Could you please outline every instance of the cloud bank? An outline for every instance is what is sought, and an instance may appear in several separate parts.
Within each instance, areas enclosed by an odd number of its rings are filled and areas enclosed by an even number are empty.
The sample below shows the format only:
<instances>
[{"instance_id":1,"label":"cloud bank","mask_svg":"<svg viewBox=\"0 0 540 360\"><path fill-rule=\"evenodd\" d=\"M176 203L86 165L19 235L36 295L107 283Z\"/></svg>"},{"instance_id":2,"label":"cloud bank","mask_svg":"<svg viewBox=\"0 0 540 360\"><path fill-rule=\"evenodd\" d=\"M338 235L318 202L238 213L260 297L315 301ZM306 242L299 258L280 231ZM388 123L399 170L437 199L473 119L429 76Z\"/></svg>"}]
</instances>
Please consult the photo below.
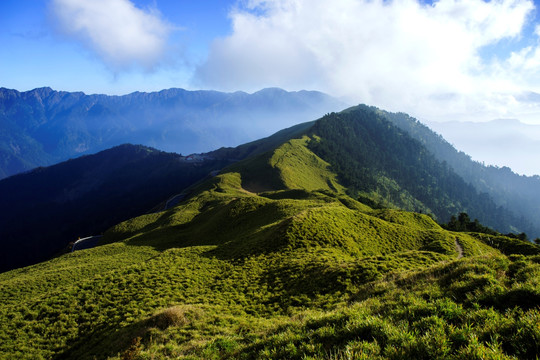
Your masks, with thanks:
<instances>
[{"instance_id":1,"label":"cloud bank","mask_svg":"<svg viewBox=\"0 0 540 360\"><path fill-rule=\"evenodd\" d=\"M158 11L154 9L143 10L136 7L128 0L53 0L51 4L52 12L61 30L67 35L82 41L85 46L93 51L115 70L120 70L136 66L149 70L156 66L162 59L166 51L167 39L172 29L171 25L164 21Z\"/></svg>"},{"instance_id":2,"label":"cloud bank","mask_svg":"<svg viewBox=\"0 0 540 360\"><path fill-rule=\"evenodd\" d=\"M540 92L540 48L537 42L501 57L482 55L482 50L496 46L503 41L518 44L534 11L534 3L529 0L494 0L487 2L480 0L441 0L428 4L413 0L334 0L330 3L326 0L248 0L241 3L231 12L232 32L229 36L215 40L211 47L207 61L196 70L195 80L199 85L224 90L254 90L268 86L277 86L292 90L304 88L321 90L357 102L372 104L396 111L406 111L416 116L432 119L488 120L499 117L510 117L528 113L540 114L540 102L521 102L518 97L526 91ZM540 26L534 36L540 36Z\"/></svg>"}]
</instances>

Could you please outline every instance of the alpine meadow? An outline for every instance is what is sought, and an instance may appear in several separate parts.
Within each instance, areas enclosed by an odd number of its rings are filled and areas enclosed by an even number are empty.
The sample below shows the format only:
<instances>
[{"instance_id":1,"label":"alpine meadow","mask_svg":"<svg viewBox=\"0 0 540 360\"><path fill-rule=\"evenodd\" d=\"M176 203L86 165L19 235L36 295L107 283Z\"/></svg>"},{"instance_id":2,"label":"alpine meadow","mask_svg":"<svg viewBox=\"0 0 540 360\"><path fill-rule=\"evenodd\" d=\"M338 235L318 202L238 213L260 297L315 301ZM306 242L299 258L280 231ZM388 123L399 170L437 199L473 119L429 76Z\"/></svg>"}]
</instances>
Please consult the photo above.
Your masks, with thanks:
<instances>
[{"instance_id":1,"label":"alpine meadow","mask_svg":"<svg viewBox=\"0 0 540 360\"><path fill-rule=\"evenodd\" d=\"M528 182L534 191L517 194L495 185L505 171L476 163L413 118L361 105L286 129L269 137L234 148L223 148L187 159L144 147L121 147L0 180L0 190L12 197L3 204L31 223L49 222L57 237L48 239L48 260L0 273L0 359L506 359L537 359L540 353L540 245L540 224L536 220L540 179L515 175L513 182ZM74 231L61 222L69 215L60 210L71 209L85 215L76 223L93 235L104 234L96 247L71 252L57 238ZM60 190L51 188L44 199L37 193L23 201L37 204L32 208L16 207L17 197L13 182L35 185L50 179L65 179ZM121 160L123 171L115 173L110 168ZM529 198L517 212L520 197ZM488 180L480 181L482 172L491 174ZM106 199L113 199L115 207L106 206ZM25 252L24 238L16 239ZM13 235L20 230L12 220Z\"/></svg>"},{"instance_id":2,"label":"alpine meadow","mask_svg":"<svg viewBox=\"0 0 540 360\"><path fill-rule=\"evenodd\" d=\"M540 0L0 0L0 360L540 360Z\"/></svg>"}]
</instances>

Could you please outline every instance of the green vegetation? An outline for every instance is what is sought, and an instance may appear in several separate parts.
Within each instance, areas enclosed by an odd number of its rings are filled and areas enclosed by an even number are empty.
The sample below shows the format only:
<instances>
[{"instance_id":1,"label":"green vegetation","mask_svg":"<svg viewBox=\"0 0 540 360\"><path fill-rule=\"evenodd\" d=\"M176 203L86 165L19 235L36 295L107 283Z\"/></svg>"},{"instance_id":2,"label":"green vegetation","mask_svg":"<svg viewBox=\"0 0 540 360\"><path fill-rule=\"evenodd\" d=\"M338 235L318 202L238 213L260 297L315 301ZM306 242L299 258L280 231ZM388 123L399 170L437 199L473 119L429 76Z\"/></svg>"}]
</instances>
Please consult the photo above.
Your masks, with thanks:
<instances>
[{"instance_id":1,"label":"green vegetation","mask_svg":"<svg viewBox=\"0 0 540 360\"><path fill-rule=\"evenodd\" d=\"M331 165L331 170L338 175L338 180L347 188L350 195L356 198L369 198L376 204L424 213L432 214L441 222L449 220L452 215L462 212L466 212L492 228L505 233L525 232L536 233L534 226L526 218L516 216L508 210L496 204L489 195L477 191L474 186L466 182L445 162L440 162L426 146L390 121L392 117L376 109L365 106L358 106L339 113L329 114L317 121L310 131L312 139L307 147Z\"/></svg>"},{"instance_id":2,"label":"green vegetation","mask_svg":"<svg viewBox=\"0 0 540 360\"><path fill-rule=\"evenodd\" d=\"M452 231L472 232L476 232L494 235L500 234L492 229L491 229L480 224L477 218L473 220L475 221L471 221L467 213L462 212L457 217L453 215L448 223L443 226L445 228Z\"/></svg>"},{"instance_id":3,"label":"green vegetation","mask_svg":"<svg viewBox=\"0 0 540 360\"><path fill-rule=\"evenodd\" d=\"M47 168L43 168L0 181L0 237L3 247L0 257L0 272L37 263L58 255L68 249L68 243L79 238L102 233L119 222L147 213L151 209L162 210L167 199L176 194L188 193L190 187L226 166L243 158L263 153L306 131L313 123L305 123L281 131L269 137L233 148L223 148L202 156L204 161L182 161L178 154L164 152L142 146L123 145L92 155L79 157ZM24 238L24 247L20 246L20 238Z\"/></svg>"},{"instance_id":4,"label":"green vegetation","mask_svg":"<svg viewBox=\"0 0 540 360\"><path fill-rule=\"evenodd\" d=\"M520 222L525 225L521 229L534 237L540 236L540 229L537 222L538 218L536 214L540 213L540 177L536 175L531 177L517 174L507 167L486 166L482 163L472 160L470 156L456 149L441 136L417 120L404 113L391 113L372 107L361 105L348 111L359 108L368 109L377 113L389 121L394 125L408 133L411 137L422 143L438 160L447 164L460 176L480 193L487 193L496 204L509 210L519 218L523 218Z\"/></svg>"},{"instance_id":5,"label":"green vegetation","mask_svg":"<svg viewBox=\"0 0 540 360\"><path fill-rule=\"evenodd\" d=\"M428 215L365 205L380 201L364 191L357 201L338 179L334 166L312 151L313 144L325 142L313 134L288 141L272 151L259 154L222 170L219 175L191 187L188 198L172 209L127 220L108 229L100 247L67 254L44 263L0 274L0 359L32 359L165 359L169 358L206 359L535 359L540 350L540 246L519 239L496 235L443 229Z\"/></svg>"},{"instance_id":6,"label":"green vegetation","mask_svg":"<svg viewBox=\"0 0 540 360\"><path fill-rule=\"evenodd\" d=\"M0 253L0 272L46 260L63 252L72 240L102 233L110 227L124 220L143 214L197 181L206 178L211 171L229 165L230 161L218 158L197 164L179 161L179 155L160 151L142 146L122 145L94 155L85 156L46 168L19 175L0 181L0 237L3 247Z\"/></svg>"}]
</instances>

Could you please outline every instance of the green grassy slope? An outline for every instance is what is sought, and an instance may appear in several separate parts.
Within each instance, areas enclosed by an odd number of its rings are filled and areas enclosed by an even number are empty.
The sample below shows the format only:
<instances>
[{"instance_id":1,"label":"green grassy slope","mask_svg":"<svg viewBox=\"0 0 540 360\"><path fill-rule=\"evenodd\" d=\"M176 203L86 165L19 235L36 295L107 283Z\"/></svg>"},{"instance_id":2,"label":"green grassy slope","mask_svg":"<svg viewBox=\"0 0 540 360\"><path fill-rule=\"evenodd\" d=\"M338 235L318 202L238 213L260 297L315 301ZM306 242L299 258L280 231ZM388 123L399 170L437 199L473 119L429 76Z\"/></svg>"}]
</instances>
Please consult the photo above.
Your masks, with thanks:
<instances>
[{"instance_id":1,"label":"green grassy slope","mask_svg":"<svg viewBox=\"0 0 540 360\"><path fill-rule=\"evenodd\" d=\"M344 359L351 358L534 358L539 351L540 249L534 245L517 246L519 240L445 231L427 215L387 209L373 209L347 196L327 163L308 149L308 138L294 139L272 151L231 166L219 175L193 188L190 197L173 209L128 220L107 230L101 247L72 253L37 265L0 274L0 358L154 359L177 358L201 359L238 358ZM459 259L456 242L462 247L465 258Z\"/></svg>"}]
</instances>

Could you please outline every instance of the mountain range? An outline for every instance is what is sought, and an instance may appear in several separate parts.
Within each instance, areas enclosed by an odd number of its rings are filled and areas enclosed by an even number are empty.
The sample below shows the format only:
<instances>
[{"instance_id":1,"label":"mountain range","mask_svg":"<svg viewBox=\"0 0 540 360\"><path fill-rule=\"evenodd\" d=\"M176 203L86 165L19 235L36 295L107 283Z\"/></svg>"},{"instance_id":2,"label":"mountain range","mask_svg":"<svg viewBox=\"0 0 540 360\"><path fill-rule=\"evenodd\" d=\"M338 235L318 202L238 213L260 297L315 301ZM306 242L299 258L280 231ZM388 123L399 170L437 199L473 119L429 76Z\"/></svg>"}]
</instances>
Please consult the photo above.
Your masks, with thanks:
<instances>
[{"instance_id":1,"label":"mountain range","mask_svg":"<svg viewBox=\"0 0 540 360\"><path fill-rule=\"evenodd\" d=\"M0 180L0 200L9 195L11 201L0 206L4 210L20 203L20 210L2 228L18 221L26 227L20 231L33 232L32 218L39 214L55 225L43 230L41 241L65 220L66 213L53 220L56 211L68 211L81 226L97 219L112 222L95 248L67 253L41 263L0 273L0 358L113 359L174 358L211 359L535 359L540 351L540 245L504 234L509 229L533 231L535 225L496 204L491 196L480 192L428 148L443 149L418 122L402 114L393 114L365 106L358 106L280 131L273 136L233 148L189 156L161 152L144 146L126 145ZM451 214L460 226L444 225ZM16 236L19 245L24 244L25 236ZM43 198L43 207L31 208ZM145 205L134 209L144 199Z\"/></svg>"},{"instance_id":2,"label":"mountain range","mask_svg":"<svg viewBox=\"0 0 540 360\"><path fill-rule=\"evenodd\" d=\"M155 206L178 194L186 195L196 183L241 160L262 157L273 157L276 148L291 139L309 136L300 152L310 152L330 165L333 180L317 180L314 185L301 184L301 189L334 191L342 186L348 195L375 208L395 208L428 214L441 223L447 223L452 216L464 212L502 233L526 233L532 238L540 236L537 215L540 211L540 185L538 179L519 176L505 170L486 167L473 161L416 120L404 114L394 114L362 105L337 113L331 113L314 122L304 123L281 131L269 137L233 148L222 148L211 152L184 156L142 146L124 145L45 168L41 168L0 181L0 236L4 250L0 261L2 271L43 261L64 251L70 243L80 238L101 233L121 221L156 210ZM297 187L289 185L284 186L271 168L258 165L241 172L245 189L256 193ZM321 167L319 163L312 164L304 159L291 166L291 172L298 176L318 178L310 166ZM255 160L262 164L271 160Z\"/></svg>"},{"instance_id":3,"label":"mountain range","mask_svg":"<svg viewBox=\"0 0 540 360\"><path fill-rule=\"evenodd\" d=\"M282 129L346 107L342 102L322 93L310 91L288 92L275 88L265 89L252 94L240 92L226 93L211 91L188 91L181 89L172 89L151 93L134 93L122 96L91 95L58 91L46 87L24 92L1 88L0 96L0 178L43 166L52 164L85 154L89 154L125 143L141 144L162 150L187 154L211 151L223 146L235 145L260 138ZM536 176L519 176L507 167L486 166L454 148L449 142L415 119L405 114L393 114L377 109L381 115L419 141L440 161L445 162L467 183L473 186L477 192L488 194L497 206L508 209L517 217L534 224L540 222L540 179ZM444 130L453 140L473 134L468 144L482 144L483 149L504 148L505 136L531 137L536 128L507 120L500 120L490 124L446 123ZM530 236L540 235L529 226L510 229L519 233L521 228L527 229ZM429 123L441 132L441 124Z\"/></svg>"},{"instance_id":4,"label":"mountain range","mask_svg":"<svg viewBox=\"0 0 540 360\"><path fill-rule=\"evenodd\" d=\"M225 146L234 146L266 136L292 125L317 118L328 112L340 110L346 106L343 102L322 93L313 91L288 92L275 88L269 88L250 94L244 92L226 93L214 91L189 91L181 89L171 89L149 93L137 92L124 96L88 95L81 92L56 91L49 88L40 88L24 92L0 87L0 179L18 173L40 166L46 166L85 154L90 154L125 143L140 144L171 152L184 153L206 152Z\"/></svg>"}]
</instances>

